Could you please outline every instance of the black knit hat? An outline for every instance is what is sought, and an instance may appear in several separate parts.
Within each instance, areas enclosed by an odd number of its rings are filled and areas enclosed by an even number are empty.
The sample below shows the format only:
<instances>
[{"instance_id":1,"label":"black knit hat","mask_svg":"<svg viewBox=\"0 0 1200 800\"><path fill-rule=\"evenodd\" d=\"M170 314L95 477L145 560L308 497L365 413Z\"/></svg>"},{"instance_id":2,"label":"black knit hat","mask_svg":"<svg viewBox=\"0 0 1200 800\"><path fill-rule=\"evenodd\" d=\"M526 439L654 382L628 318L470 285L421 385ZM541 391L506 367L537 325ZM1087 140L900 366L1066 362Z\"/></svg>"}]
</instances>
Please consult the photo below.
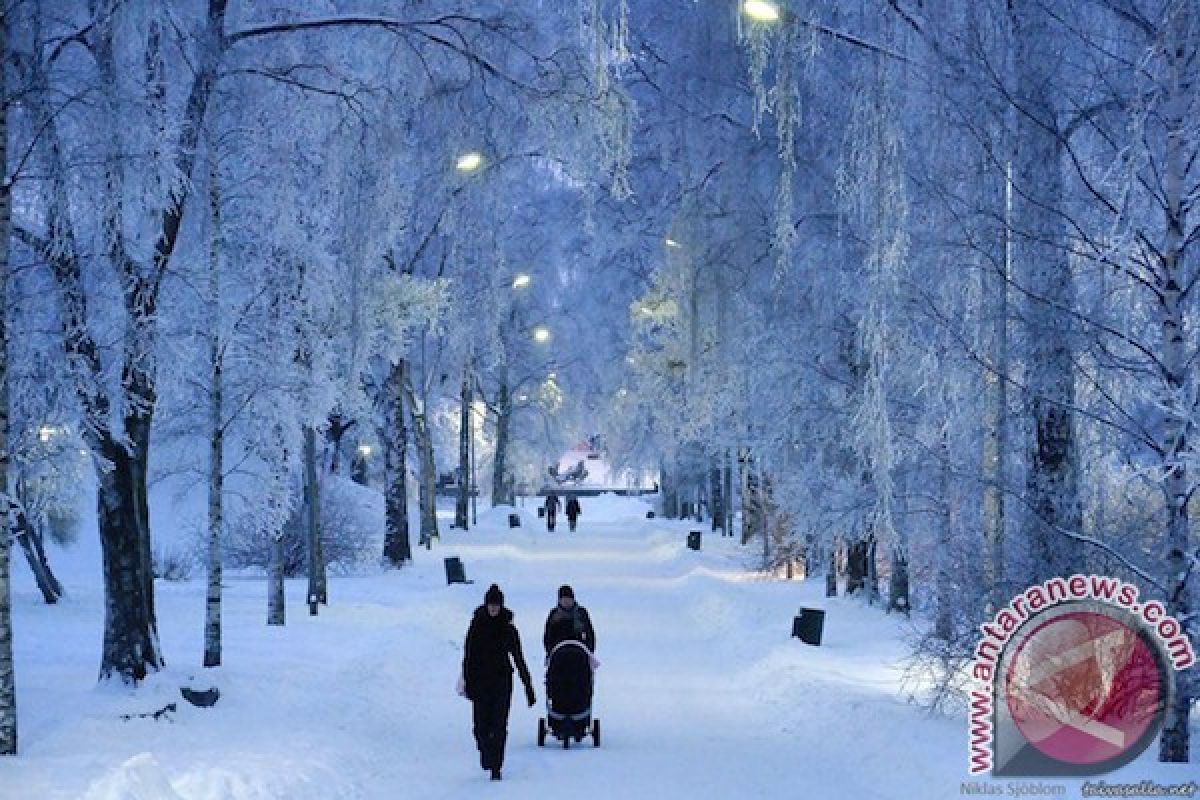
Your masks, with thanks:
<instances>
[{"instance_id":1,"label":"black knit hat","mask_svg":"<svg viewBox=\"0 0 1200 800\"><path fill-rule=\"evenodd\" d=\"M558 591L558 598L568 597L574 600L575 596L573 590L569 585L562 585Z\"/></svg>"},{"instance_id":2,"label":"black knit hat","mask_svg":"<svg viewBox=\"0 0 1200 800\"><path fill-rule=\"evenodd\" d=\"M503 606L504 602L504 596L498 585L492 584L485 593L484 599L486 604Z\"/></svg>"}]
</instances>

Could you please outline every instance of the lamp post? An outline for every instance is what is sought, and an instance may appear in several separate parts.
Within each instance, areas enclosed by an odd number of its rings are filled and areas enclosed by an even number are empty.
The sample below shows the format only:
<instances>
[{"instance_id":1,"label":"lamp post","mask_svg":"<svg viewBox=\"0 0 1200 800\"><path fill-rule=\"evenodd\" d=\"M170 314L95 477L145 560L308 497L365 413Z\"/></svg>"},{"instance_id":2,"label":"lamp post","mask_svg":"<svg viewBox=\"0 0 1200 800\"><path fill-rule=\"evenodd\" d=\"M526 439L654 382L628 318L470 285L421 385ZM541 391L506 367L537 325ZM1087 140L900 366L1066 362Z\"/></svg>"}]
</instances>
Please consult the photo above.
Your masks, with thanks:
<instances>
[{"instance_id":1,"label":"lamp post","mask_svg":"<svg viewBox=\"0 0 1200 800\"><path fill-rule=\"evenodd\" d=\"M471 501L471 508L472 526L477 526L477 502L478 488L476 472L476 454L477 444L475 440L473 423L474 409L472 405L469 415L470 455L470 479L469 494Z\"/></svg>"},{"instance_id":2,"label":"lamp post","mask_svg":"<svg viewBox=\"0 0 1200 800\"><path fill-rule=\"evenodd\" d=\"M549 342L552 337L550 330L545 325L538 325L533 332L533 337L536 342L540 344L545 344Z\"/></svg>"}]
</instances>

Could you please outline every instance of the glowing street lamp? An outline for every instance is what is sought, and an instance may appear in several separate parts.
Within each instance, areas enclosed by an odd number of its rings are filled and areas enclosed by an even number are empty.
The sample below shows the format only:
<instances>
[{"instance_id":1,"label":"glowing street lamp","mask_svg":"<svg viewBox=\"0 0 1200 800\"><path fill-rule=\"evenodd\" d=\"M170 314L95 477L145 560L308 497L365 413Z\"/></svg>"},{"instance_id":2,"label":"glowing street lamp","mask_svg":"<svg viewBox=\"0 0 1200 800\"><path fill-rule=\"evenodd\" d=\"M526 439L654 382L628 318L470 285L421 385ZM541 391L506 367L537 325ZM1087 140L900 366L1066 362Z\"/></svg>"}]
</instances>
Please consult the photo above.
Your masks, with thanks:
<instances>
[{"instance_id":1,"label":"glowing street lamp","mask_svg":"<svg viewBox=\"0 0 1200 800\"><path fill-rule=\"evenodd\" d=\"M38 438L40 442L45 443L49 442L59 431L53 426L48 425L44 425L38 428Z\"/></svg>"},{"instance_id":2,"label":"glowing street lamp","mask_svg":"<svg viewBox=\"0 0 1200 800\"><path fill-rule=\"evenodd\" d=\"M541 344L547 343L551 338L551 332L546 326L538 326L533 333L534 340Z\"/></svg>"},{"instance_id":3,"label":"glowing street lamp","mask_svg":"<svg viewBox=\"0 0 1200 800\"><path fill-rule=\"evenodd\" d=\"M459 156L456 162L456 169L461 172L466 173L476 172L482 165L484 160L482 154L476 151L472 151Z\"/></svg>"},{"instance_id":4,"label":"glowing street lamp","mask_svg":"<svg viewBox=\"0 0 1200 800\"><path fill-rule=\"evenodd\" d=\"M679 242L669 237L665 239L666 246L670 248L677 249L681 248L682 246Z\"/></svg>"},{"instance_id":5,"label":"glowing street lamp","mask_svg":"<svg viewBox=\"0 0 1200 800\"><path fill-rule=\"evenodd\" d=\"M512 287L515 289L522 289L528 287L531 283L531 276L525 273L521 273L516 275L512 283Z\"/></svg>"},{"instance_id":6,"label":"glowing street lamp","mask_svg":"<svg viewBox=\"0 0 1200 800\"><path fill-rule=\"evenodd\" d=\"M742 10L744 14L753 20L766 23L779 21L781 14L777 5L769 0L744 0L742 6Z\"/></svg>"},{"instance_id":7,"label":"glowing street lamp","mask_svg":"<svg viewBox=\"0 0 1200 800\"><path fill-rule=\"evenodd\" d=\"M372 452L372 448L366 444L358 446L357 450L358 454L364 458L366 458L370 456Z\"/></svg>"}]
</instances>

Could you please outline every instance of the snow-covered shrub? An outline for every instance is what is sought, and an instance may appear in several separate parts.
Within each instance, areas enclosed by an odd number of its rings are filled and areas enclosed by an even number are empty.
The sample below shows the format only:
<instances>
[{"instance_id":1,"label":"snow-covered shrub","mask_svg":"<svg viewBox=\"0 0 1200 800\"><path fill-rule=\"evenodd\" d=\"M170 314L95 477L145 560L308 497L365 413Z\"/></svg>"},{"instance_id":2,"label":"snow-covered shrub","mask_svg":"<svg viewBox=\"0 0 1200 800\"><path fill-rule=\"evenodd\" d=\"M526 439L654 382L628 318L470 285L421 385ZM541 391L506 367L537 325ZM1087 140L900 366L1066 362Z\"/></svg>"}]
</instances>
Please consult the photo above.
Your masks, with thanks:
<instances>
[{"instance_id":1,"label":"snow-covered shrub","mask_svg":"<svg viewBox=\"0 0 1200 800\"><path fill-rule=\"evenodd\" d=\"M382 501L378 492L338 475L326 475L321 490L322 547L327 567L334 570L348 571L358 566L377 561L382 549ZM224 545L225 563L234 568L252 568L266 570L269 562L271 533L254 514L245 514L230 523ZM282 555L284 576L295 577L304 574L307 561L306 528L306 512L302 504L298 504L295 512L282 529Z\"/></svg>"},{"instance_id":2,"label":"snow-covered shrub","mask_svg":"<svg viewBox=\"0 0 1200 800\"><path fill-rule=\"evenodd\" d=\"M194 576L197 566L197 561L193 552L186 548L177 546L160 545L154 547L152 555L154 578L170 581L185 581L190 579Z\"/></svg>"}]
</instances>

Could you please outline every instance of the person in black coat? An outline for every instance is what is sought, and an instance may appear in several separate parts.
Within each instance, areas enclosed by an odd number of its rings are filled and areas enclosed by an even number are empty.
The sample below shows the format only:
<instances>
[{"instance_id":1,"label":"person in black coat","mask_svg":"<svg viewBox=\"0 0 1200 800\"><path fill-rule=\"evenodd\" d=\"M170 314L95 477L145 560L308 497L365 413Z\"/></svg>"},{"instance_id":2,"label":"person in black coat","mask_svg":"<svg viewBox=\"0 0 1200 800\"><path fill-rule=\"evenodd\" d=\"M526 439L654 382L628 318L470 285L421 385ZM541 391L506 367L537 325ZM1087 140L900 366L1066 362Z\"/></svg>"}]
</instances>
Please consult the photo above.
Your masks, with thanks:
<instances>
[{"instance_id":1,"label":"person in black coat","mask_svg":"<svg viewBox=\"0 0 1200 800\"><path fill-rule=\"evenodd\" d=\"M595 633L587 610L576 603L573 589L568 585L562 585L558 592L558 603L550 612L546 622L543 641L547 656L561 641L572 640L580 641L594 654L596 647Z\"/></svg>"},{"instance_id":2,"label":"person in black coat","mask_svg":"<svg viewBox=\"0 0 1200 800\"><path fill-rule=\"evenodd\" d=\"M576 495L571 495L568 499L565 506L565 512L567 516L569 524L569 530L573 533L576 529L577 519L581 512L581 507Z\"/></svg>"},{"instance_id":3,"label":"person in black coat","mask_svg":"<svg viewBox=\"0 0 1200 800\"><path fill-rule=\"evenodd\" d=\"M531 677L523 655L519 634L513 622L513 613L504 607L503 593L495 583L486 591L484 604L475 610L466 637L460 690L473 704L473 730L480 756L481 767L486 771L490 770L492 780L500 780L507 734L507 723L513 687L512 673L514 664L524 686L529 707L537 703Z\"/></svg>"},{"instance_id":4,"label":"person in black coat","mask_svg":"<svg viewBox=\"0 0 1200 800\"><path fill-rule=\"evenodd\" d=\"M557 511L561 502L555 493L551 492L546 498L544 505L546 513L547 528L549 532L553 532L555 528Z\"/></svg>"}]
</instances>

